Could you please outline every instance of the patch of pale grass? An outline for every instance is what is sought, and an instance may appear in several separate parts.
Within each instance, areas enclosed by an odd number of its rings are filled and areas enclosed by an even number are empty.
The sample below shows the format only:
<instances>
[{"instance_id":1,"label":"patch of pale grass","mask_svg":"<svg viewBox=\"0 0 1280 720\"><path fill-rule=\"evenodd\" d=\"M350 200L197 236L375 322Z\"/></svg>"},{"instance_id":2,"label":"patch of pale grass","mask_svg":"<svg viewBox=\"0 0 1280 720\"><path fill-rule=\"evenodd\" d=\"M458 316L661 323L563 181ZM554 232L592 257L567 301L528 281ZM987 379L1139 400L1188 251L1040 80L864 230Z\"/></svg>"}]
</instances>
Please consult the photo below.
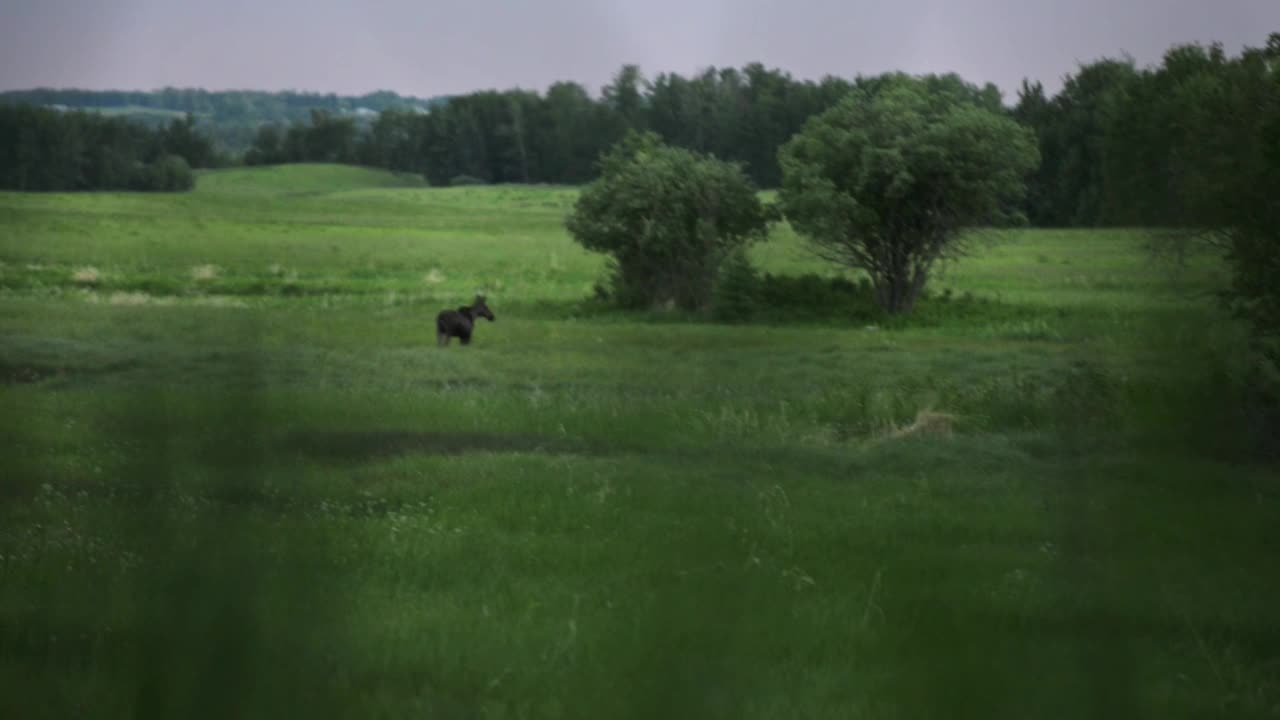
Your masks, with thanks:
<instances>
[{"instance_id":1,"label":"patch of pale grass","mask_svg":"<svg viewBox=\"0 0 1280 720\"><path fill-rule=\"evenodd\" d=\"M273 263L268 268L269 274L273 277L282 279L288 282L296 282L299 276L297 271L286 267L278 263Z\"/></svg>"},{"instance_id":2,"label":"patch of pale grass","mask_svg":"<svg viewBox=\"0 0 1280 720\"><path fill-rule=\"evenodd\" d=\"M124 292L114 292L109 298L109 304L116 306L141 306L154 304L154 298L146 292Z\"/></svg>"},{"instance_id":3,"label":"patch of pale grass","mask_svg":"<svg viewBox=\"0 0 1280 720\"><path fill-rule=\"evenodd\" d=\"M894 427L888 435L889 439L897 439L920 436L939 437L949 437L953 435L953 428L956 417L951 414L929 410L921 410L911 424L904 427Z\"/></svg>"},{"instance_id":4,"label":"patch of pale grass","mask_svg":"<svg viewBox=\"0 0 1280 720\"><path fill-rule=\"evenodd\" d=\"M446 278L440 270L436 268L432 268L423 278L423 282L428 285L437 285L444 282Z\"/></svg>"},{"instance_id":5,"label":"patch of pale grass","mask_svg":"<svg viewBox=\"0 0 1280 720\"><path fill-rule=\"evenodd\" d=\"M158 297L139 291L131 292L119 291L111 294L105 298L97 292L86 293L86 301L92 304L100 304L104 302L112 306L127 307L156 306L175 306L181 304L193 306L219 308L233 308L237 309L248 308L250 304L239 298L224 296L208 296L193 298L188 301L181 301L177 298L165 296Z\"/></svg>"},{"instance_id":6,"label":"patch of pale grass","mask_svg":"<svg viewBox=\"0 0 1280 720\"><path fill-rule=\"evenodd\" d=\"M1062 339L1062 335L1051 325L1043 319L1037 318L1031 320L1016 322L1008 322L990 325L981 332L981 336L1009 340L1042 341L1053 341Z\"/></svg>"},{"instance_id":7,"label":"patch of pale grass","mask_svg":"<svg viewBox=\"0 0 1280 720\"><path fill-rule=\"evenodd\" d=\"M245 309L249 307L248 303L242 299L228 296L219 296L218 295L195 298L192 302L193 305L205 307L239 309Z\"/></svg>"},{"instance_id":8,"label":"patch of pale grass","mask_svg":"<svg viewBox=\"0 0 1280 720\"><path fill-rule=\"evenodd\" d=\"M836 429L830 426L824 425L811 428L801 433L798 441L803 445L811 447L822 447L827 448L839 446L840 442Z\"/></svg>"},{"instance_id":9,"label":"patch of pale grass","mask_svg":"<svg viewBox=\"0 0 1280 720\"><path fill-rule=\"evenodd\" d=\"M72 277L74 282L81 285L95 285L99 283L101 279L101 273L95 267L89 266L85 266L75 270Z\"/></svg>"},{"instance_id":10,"label":"patch of pale grass","mask_svg":"<svg viewBox=\"0 0 1280 720\"><path fill-rule=\"evenodd\" d=\"M874 445L888 441L915 438L950 438L954 433L954 424L957 418L953 414L926 409L918 412L913 422L905 426L898 426L890 424L886 432L870 440L867 445Z\"/></svg>"},{"instance_id":11,"label":"patch of pale grass","mask_svg":"<svg viewBox=\"0 0 1280 720\"><path fill-rule=\"evenodd\" d=\"M194 280L204 282L211 281L217 278L219 274L219 268L211 263L192 267L191 276Z\"/></svg>"}]
</instances>

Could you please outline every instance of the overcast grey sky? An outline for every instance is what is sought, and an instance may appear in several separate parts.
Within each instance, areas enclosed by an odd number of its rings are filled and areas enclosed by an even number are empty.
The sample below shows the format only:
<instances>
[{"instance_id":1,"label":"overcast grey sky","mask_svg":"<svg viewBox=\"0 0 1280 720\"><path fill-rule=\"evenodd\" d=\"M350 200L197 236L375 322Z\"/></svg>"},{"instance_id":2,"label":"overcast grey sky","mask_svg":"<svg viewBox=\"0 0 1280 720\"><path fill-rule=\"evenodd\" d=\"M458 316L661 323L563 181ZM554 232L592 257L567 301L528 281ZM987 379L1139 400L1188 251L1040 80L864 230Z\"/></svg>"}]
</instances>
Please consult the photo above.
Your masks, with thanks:
<instances>
[{"instance_id":1,"label":"overcast grey sky","mask_svg":"<svg viewBox=\"0 0 1280 720\"><path fill-rule=\"evenodd\" d=\"M707 66L739 66L755 60L802 78L902 70L914 73L955 71L973 82L996 82L1011 99L1023 76L1041 80L1051 91L1081 62L1128 52L1141 64L1154 63L1174 43L1221 41L1233 55L1244 45L1263 46L1269 32L1280 31L1280 0L363 0L0 0L0 90L43 86L100 89L152 89L168 86L220 89L291 89L351 94L384 89L422 96L514 87L543 90L555 80L577 80L594 92L624 63L637 63L650 78L663 70L689 74Z\"/></svg>"}]
</instances>

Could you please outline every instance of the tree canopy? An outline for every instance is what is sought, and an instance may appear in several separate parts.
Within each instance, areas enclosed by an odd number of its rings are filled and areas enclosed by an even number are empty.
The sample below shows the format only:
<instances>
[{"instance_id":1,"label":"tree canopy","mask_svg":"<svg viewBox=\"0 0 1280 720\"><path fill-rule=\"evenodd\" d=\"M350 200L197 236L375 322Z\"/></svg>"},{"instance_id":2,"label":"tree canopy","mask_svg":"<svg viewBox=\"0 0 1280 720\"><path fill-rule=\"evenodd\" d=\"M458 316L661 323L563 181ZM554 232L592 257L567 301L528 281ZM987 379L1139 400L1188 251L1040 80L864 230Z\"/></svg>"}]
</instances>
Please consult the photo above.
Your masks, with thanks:
<instances>
[{"instance_id":1,"label":"tree canopy","mask_svg":"<svg viewBox=\"0 0 1280 720\"><path fill-rule=\"evenodd\" d=\"M123 119L82 112L63 112L22 105L0 106L0 189L30 191L127 190L165 191L190 189L194 183L190 167L205 167L214 160L209 140L195 131L191 118L175 119L166 127L152 129Z\"/></svg>"},{"instance_id":2,"label":"tree canopy","mask_svg":"<svg viewBox=\"0 0 1280 720\"><path fill-rule=\"evenodd\" d=\"M891 313L910 313L937 260L963 249L963 231L978 225L1023 222L1019 206L1026 189L1025 179L1040 160L1033 135L999 110L998 104L954 78L913 78L895 75L874 89L854 89L844 101L808 122L802 132L778 151L784 180L779 197L786 217L822 257L850 268L863 269L871 276L881 308Z\"/></svg>"},{"instance_id":3,"label":"tree canopy","mask_svg":"<svg viewBox=\"0 0 1280 720\"><path fill-rule=\"evenodd\" d=\"M1108 204L1105 209L1109 220L1193 235L1222 246L1233 269L1233 283L1228 295L1235 309L1252 324L1262 355L1270 361L1270 385L1280 393L1280 200L1280 33L1272 34L1265 48L1246 48L1238 58L1228 58L1220 46L1183 45L1170 49L1160 66L1143 71L1131 85L1129 102L1116 113L1105 140L1106 160L1102 169Z\"/></svg>"},{"instance_id":4,"label":"tree canopy","mask_svg":"<svg viewBox=\"0 0 1280 720\"><path fill-rule=\"evenodd\" d=\"M716 273L723 260L735 250L766 236L771 214L759 199L758 191L738 166L701 154L663 144L655 133L631 132L601 159L601 177L583 190L565 224L572 237L586 249L610 255L614 262L613 297L623 305L640 306L672 302L687 310L702 309L710 301Z\"/></svg>"}]
</instances>

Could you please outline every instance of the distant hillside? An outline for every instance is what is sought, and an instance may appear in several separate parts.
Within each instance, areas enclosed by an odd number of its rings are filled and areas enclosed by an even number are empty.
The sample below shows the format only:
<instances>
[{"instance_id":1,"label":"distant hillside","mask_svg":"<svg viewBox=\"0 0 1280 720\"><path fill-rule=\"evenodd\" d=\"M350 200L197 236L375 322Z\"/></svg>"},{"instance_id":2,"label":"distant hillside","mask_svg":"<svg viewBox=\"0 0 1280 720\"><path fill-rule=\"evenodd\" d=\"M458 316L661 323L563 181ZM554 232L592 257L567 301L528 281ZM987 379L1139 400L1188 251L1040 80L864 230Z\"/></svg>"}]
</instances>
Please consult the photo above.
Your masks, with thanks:
<instances>
[{"instance_id":1,"label":"distant hillside","mask_svg":"<svg viewBox=\"0 0 1280 720\"><path fill-rule=\"evenodd\" d=\"M258 127L264 123L289 123L308 120L311 109L321 109L335 115L353 117L360 121L372 120L380 112L390 109L427 111L446 102L446 97L419 98L386 91L380 91L358 96L313 93L248 91L216 91L170 88L154 91L103 91L39 88L26 90L0 92L0 103L13 104L24 103L61 109L91 111L126 117L151 125L164 124L187 113L194 114L199 128L213 138L219 149L225 152L240 153L248 148Z\"/></svg>"}]
</instances>

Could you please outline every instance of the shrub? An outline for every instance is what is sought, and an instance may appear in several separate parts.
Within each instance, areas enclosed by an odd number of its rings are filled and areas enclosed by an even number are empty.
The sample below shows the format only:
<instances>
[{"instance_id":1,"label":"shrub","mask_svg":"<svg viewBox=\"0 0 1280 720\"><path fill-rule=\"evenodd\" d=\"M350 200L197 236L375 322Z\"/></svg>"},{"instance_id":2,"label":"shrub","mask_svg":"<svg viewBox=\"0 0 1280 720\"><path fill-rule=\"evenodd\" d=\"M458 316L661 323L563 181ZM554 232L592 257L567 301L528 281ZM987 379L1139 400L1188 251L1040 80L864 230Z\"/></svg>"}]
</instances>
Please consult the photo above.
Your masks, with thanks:
<instances>
[{"instance_id":1,"label":"shrub","mask_svg":"<svg viewBox=\"0 0 1280 720\"><path fill-rule=\"evenodd\" d=\"M131 189L146 192L171 192L191 190L195 184L194 175L186 160L181 157L173 155L164 155L151 164L136 166L130 185Z\"/></svg>"},{"instance_id":2,"label":"shrub","mask_svg":"<svg viewBox=\"0 0 1280 720\"><path fill-rule=\"evenodd\" d=\"M632 132L601 158L601 177L583 190L565 224L572 237L586 249L611 256L610 293L613 302L630 308L672 303L686 310L702 310L709 304L720 265L727 257L754 241L763 240L775 213L760 202L757 191L740 166L684 149L666 146L653 134Z\"/></svg>"}]
</instances>

